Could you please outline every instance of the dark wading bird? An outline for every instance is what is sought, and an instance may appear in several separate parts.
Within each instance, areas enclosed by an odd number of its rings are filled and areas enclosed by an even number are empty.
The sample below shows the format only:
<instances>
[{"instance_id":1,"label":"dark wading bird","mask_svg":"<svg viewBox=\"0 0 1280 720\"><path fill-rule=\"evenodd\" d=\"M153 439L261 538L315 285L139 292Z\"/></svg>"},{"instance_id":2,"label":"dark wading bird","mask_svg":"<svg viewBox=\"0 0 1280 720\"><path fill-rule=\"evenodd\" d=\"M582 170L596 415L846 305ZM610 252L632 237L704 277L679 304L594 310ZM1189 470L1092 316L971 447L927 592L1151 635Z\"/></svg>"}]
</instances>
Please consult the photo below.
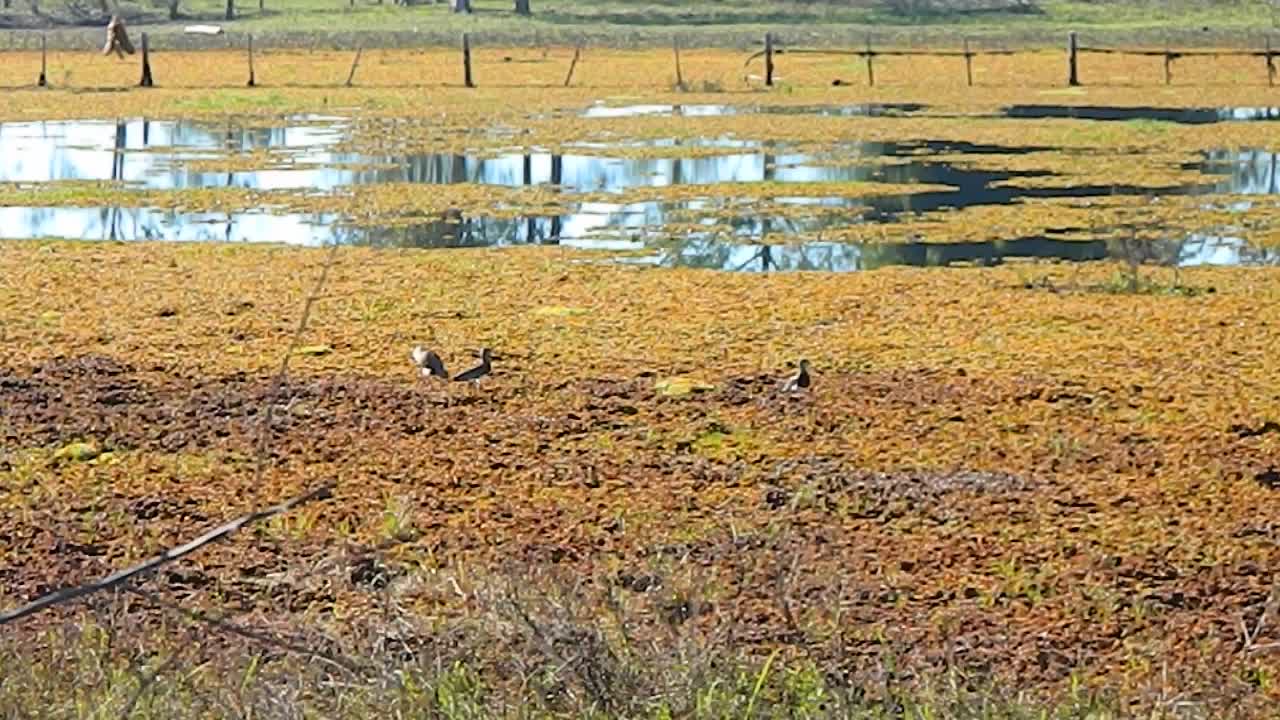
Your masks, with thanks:
<instances>
[{"instance_id":1,"label":"dark wading bird","mask_svg":"<svg viewBox=\"0 0 1280 720\"><path fill-rule=\"evenodd\" d=\"M479 365L459 374L453 378L453 381L478 383L480 379L490 374L491 370L491 350L488 348L483 348L481 354L481 362Z\"/></svg>"},{"instance_id":2,"label":"dark wading bird","mask_svg":"<svg viewBox=\"0 0 1280 720\"><path fill-rule=\"evenodd\" d=\"M787 380L783 385L782 392L792 392L802 389L806 390L811 387L812 381L810 374L810 362L806 359L800 359L798 372Z\"/></svg>"},{"instance_id":3,"label":"dark wading bird","mask_svg":"<svg viewBox=\"0 0 1280 720\"><path fill-rule=\"evenodd\" d=\"M425 349L421 346L415 346L411 352L411 357L414 363L420 370L422 377L426 378L437 377L447 380L449 376L439 355L433 351Z\"/></svg>"}]
</instances>

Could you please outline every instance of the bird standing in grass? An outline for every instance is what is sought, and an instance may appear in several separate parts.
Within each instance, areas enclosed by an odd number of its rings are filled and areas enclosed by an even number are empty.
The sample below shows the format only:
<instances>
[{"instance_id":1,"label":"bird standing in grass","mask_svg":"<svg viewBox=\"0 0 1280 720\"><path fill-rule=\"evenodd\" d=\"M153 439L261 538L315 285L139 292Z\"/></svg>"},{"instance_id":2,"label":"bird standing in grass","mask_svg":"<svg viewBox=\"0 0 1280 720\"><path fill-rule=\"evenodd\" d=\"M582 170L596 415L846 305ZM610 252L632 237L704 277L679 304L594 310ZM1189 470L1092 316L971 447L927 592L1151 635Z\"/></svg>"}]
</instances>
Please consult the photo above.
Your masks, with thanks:
<instances>
[{"instance_id":1,"label":"bird standing in grass","mask_svg":"<svg viewBox=\"0 0 1280 720\"><path fill-rule=\"evenodd\" d=\"M478 383L480 379L490 374L491 370L491 350L488 348L483 348L481 354L481 362L479 365L459 374L453 378L453 381Z\"/></svg>"},{"instance_id":2,"label":"bird standing in grass","mask_svg":"<svg viewBox=\"0 0 1280 720\"><path fill-rule=\"evenodd\" d=\"M812 383L810 372L810 362L806 359L800 359L798 372L787 380L782 387L782 391L790 393L802 389L806 390L810 388Z\"/></svg>"},{"instance_id":3,"label":"bird standing in grass","mask_svg":"<svg viewBox=\"0 0 1280 720\"><path fill-rule=\"evenodd\" d=\"M433 351L425 349L421 346L415 346L411 352L411 357L414 363L419 369L424 378L438 377L447 380L449 376L439 355Z\"/></svg>"}]
</instances>

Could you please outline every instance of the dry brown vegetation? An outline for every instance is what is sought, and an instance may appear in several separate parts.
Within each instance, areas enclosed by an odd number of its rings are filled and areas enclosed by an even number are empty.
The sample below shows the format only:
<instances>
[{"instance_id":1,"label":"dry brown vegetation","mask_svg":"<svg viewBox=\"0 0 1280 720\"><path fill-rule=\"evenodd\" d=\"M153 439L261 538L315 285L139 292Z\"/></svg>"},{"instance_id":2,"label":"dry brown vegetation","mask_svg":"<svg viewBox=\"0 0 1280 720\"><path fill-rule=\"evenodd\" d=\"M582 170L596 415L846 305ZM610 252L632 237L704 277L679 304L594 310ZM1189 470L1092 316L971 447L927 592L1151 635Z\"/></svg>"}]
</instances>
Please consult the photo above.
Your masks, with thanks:
<instances>
[{"instance_id":1,"label":"dry brown vegetation","mask_svg":"<svg viewBox=\"0 0 1280 720\"><path fill-rule=\"evenodd\" d=\"M187 117L231 111L272 113L295 108L312 111L360 109L362 113L398 117L428 115L454 126L478 117L490 125L508 112L522 115L552 106L577 106L613 95L631 95L638 102L719 100L737 102L762 96L759 79L744 82L744 75L762 75L760 60L744 69L745 52L688 48L681 51L682 76L695 92L674 93L675 69L671 50L585 50L568 89L562 87L573 53L573 47L515 48L474 47L476 90L462 94L462 57L456 48L417 50L369 49L363 52L353 88L343 88L355 53L350 51L259 50L256 65L258 88L244 88L249 73L244 50L185 52L155 48L152 59L157 88L138 92L139 66L135 58L123 61L88 52L54 52L48 57L51 87L77 93L76 102L67 104L65 95L33 88L41 66L39 52L7 52L0 70L0 87L24 90L6 95L0 106L5 117L111 116L123 111L153 117ZM885 102L907 100L942 106L988 107L1009 102L1057 102L1071 104L1185 106L1266 105L1267 75L1262 58L1185 58L1175 63L1174 85L1165 86L1161 58L1087 55L1081 61L1082 88L1066 88L1066 54L1059 50L1034 50L1009 56L981 56L974 61L974 88L966 87L962 58L877 58L875 88L867 88L863 59L854 56L782 55L777 60L780 89L769 94L769 102ZM129 88L127 103L116 93ZM832 88L835 78L848 84Z\"/></svg>"},{"instance_id":2,"label":"dry brown vegetation","mask_svg":"<svg viewBox=\"0 0 1280 720\"><path fill-rule=\"evenodd\" d=\"M1137 270L1110 263L762 276L631 267L561 248L438 251L340 249L280 393L271 383L327 252L275 246L0 243L0 604L7 608L62 585L98 578L250 509L331 481L335 493L165 570L140 586L147 594L106 596L4 628L0 698L72 717L149 710L150 716L318 713L356 717L421 712L466 717L444 698L466 697L468 713L690 716L896 716L1021 717L1053 704L1061 716L1270 717L1277 695L1280 474L1280 270L1260 269ZM1025 77L1010 60L980 65L979 88L960 88L956 63L886 64L878 89L828 87L848 62L785 58L790 93L739 87L740 56L688 51L684 74L721 80L733 91L693 96L664 92L665 53L616 53L581 66L581 87L558 90L566 54L481 54L480 91L454 89L454 54L369 51L354 90L333 87L350 57L331 53L270 53L258 67L265 88L242 89L239 54L157 55L157 91L106 90L133 82L135 68L87 56L58 91L13 90L0 99L3 118L248 115L266 122L296 111L356 112L362 148L389 136L413 148L482 144L474 129L514 124L535 142L577 141L604 128L622 138L691 132L679 119L646 118L600 125L539 115L596 100L812 103L923 100L954 111L1024 101L1173 105L1257 104L1256 67L1187 63L1186 86L1157 87L1159 65L1117 60L1092 72L1112 84L1069 91L1059 87L1060 55L1046 53ZM1127 168L1126 182L1167 182L1188 151L1274 143L1255 123L1205 128L928 118L838 120L746 117L698 127L812 144L838 139L941 136L1158 157L1150 170ZM477 390L419 380L407 354L418 341L438 349L455 372L483 345L495 349L496 374ZM1176 227L1198 208L1176 202L1137 211L1103 200L1087 205L1017 208L1041 224L1085 216ZM268 644L183 618L162 604L222 614L277 638ZM1001 207L935 228L937 239L1023 221ZM776 387L800 357L814 362L814 391L786 397ZM367 208L440 202L395 187L368 192ZM0 65L0 86L29 83L30 54ZM496 194L471 186L446 191L448 203L494 204ZM256 480L257 433L272 404L266 472ZM1038 159L1085 177L1104 168L1057 155ZM1261 206L1250 239L1272 238L1273 205ZM497 87L486 79L513 67L522 80ZM285 634L309 654L280 646Z\"/></svg>"},{"instance_id":3,"label":"dry brown vegetation","mask_svg":"<svg viewBox=\"0 0 1280 720\"><path fill-rule=\"evenodd\" d=\"M864 685L891 654L898 679L933 677L948 666L1026 688L1059 691L1072 675L1139 700L1155 687L1202 690L1195 702L1241 702L1260 710L1272 690L1274 626L1261 621L1274 578L1277 450L1275 271L1207 270L1183 273L1200 296L1102 295L1086 290L1113 269L888 270L845 276L765 277L618 268L558 250L413 252L342 250L283 395L269 397L270 377L323 253L275 248L20 244L3 247L5 548L4 585L10 602L138 560L219 520L326 480L338 482L334 497L172 570L146 586L193 607L232 604L275 626L368 627L389 597L411 618L466 619L472 590L535 571L567 574L580 597L638 592L660 628L663 608L706 633L732 632L733 647L760 658L774 649ZM428 338L456 369L479 344L498 351L496 377L478 393L418 383L406 358L411 343ZM277 402L269 470L261 486L252 483L254 417ZM809 397L780 397L774 384L798 356L814 360L819 382ZM709 389L675 397L655 388L669 377L688 377Z\"/></svg>"}]
</instances>

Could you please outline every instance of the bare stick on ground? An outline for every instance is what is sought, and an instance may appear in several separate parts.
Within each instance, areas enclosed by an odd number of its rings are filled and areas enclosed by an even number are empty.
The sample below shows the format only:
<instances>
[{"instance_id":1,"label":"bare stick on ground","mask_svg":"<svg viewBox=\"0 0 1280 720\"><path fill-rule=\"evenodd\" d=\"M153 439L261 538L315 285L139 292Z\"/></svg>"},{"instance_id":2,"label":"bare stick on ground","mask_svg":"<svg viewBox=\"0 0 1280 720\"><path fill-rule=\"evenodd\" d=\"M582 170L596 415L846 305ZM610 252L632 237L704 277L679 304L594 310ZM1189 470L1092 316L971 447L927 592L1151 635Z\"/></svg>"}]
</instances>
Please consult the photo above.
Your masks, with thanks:
<instances>
[{"instance_id":1,"label":"bare stick on ground","mask_svg":"<svg viewBox=\"0 0 1280 720\"><path fill-rule=\"evenodd\" d=\"M116 587L190 554L211 543L225 538L246 526L288 511L307 502L329 497L332 489L331 484L318 488L274 506L247 514L207 532L184 545L178 546L139 564L114 573L99 581L49 593L26 605L0 615L0 625L4 625L53 607L90 594Z\"/></svg>"}]
</instances>

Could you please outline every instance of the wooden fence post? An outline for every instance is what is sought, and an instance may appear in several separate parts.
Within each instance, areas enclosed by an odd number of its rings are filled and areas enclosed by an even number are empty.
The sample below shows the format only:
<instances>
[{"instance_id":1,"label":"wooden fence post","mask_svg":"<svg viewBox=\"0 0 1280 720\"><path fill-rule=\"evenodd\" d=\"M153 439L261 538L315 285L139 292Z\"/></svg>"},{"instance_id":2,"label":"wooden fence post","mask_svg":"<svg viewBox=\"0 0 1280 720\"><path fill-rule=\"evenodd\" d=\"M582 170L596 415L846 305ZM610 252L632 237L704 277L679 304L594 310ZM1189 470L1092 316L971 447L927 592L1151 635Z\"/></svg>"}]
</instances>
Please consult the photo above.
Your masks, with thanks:
<instances>
[{"instance_id":1,"label":"wooden fence post","mask_svg":"<svg viewBox=\"0 0 1280 720\"><path fill-rule=\"evenodd\" d=\"M967 85L971 88L973 84L972 65L972 59L973 55L970 51L968 38L964 38L964 50L966 69Z\"/></svg>"},{"instance_id":2,"label":"wooden fence post","mask_svg":"<svg viewBox=\"0 0 1280 720\"><path fill-rule=\"evenodd\" d=\"M48 87L47 74L47 38L45 33L41 33L41 71L37 83L38 87Z\"/></svg>"},{"instance_id":3,"label":"wooden fence post","mask_svg":"<svg viewBox=\"0 0 1280 720\"><path fill-rule=\"evenodd\" d=\"M462 40L462 47L464 71L464 85L468 88L474 88L475 86L473 81L469 33L463 33Z\"/></svg>"},{"instance_id":4,"label":"wooden fence post","mask_svg":"<svg viewBox=\"0 0 1280 720\"><path fill-rule=\"evenodd\" d=\"M254 65L253 46L253 37L251 33L247 37L247 48L248 60L249 76L247 84L248 87L256 87L256 82Z\"/></svg>"},{"instance_id":5,"label":"wooden fence post","mask_svg":"<svg viewBox=\"0 0 1280 720\"><path fill-rule=\"evenodd\" d=\"M673 46L676 77L676 86L678 90L683 90L685 87L683 79L680 58L680 48L678 36L673 36Z\"/></svg>"},{"instance_id":6,"label":"wooden fence post","mask_svg":"<svg viewBox=\"0 0 1280 720\"><path fill-rule=\"evenodd\" d=\"M154 86L151 68L149 61L149 52L148 35L144 31L141 35L142 65L142 72L139 85L142 87L152 87Z\"/></svg>"},{"instance_id":7,"label":"wooden fence post","mask_svg":"<svg viewBox=\"0 0 1280 720\"><path fill-rule=\"evenodd\" d=\"M773 86L774 65L773 56L773 38L771 33L766 32L765 37L765 82L766 86Z\"/></svg>"},{"instance_id":8,"label":"wooden fence post","mask_svg":"<svg viewBox=\"0 0 1280 720\"><path fill-rule=\"evenodd\" d=\"M1272 47L1271 37L1268 35L1266 38L1266 63L1268 74L1268 81L1270 86L1274 86L1275 82L1276 72Z\"/></svg>"},{"instance_id":9,"label":"wooden fence post","mask_svg":"<svg viewBox=\"0 0 1280 720\"><path fill-rule=\"evenodd\" d=\"M351 87L362 53L362 45L358 46L358 47L345 84L347 87Z\"/></svg>"},{"instance_id":10,"label":"wooden fence post","mask_svg":"<svg viewBox=\"0 0 1280 720\"><path fill-rule=\"evenodd\" d=\"M1076 31L1070 31L1068 37L1068 63L1069 67L1068 78L1068 84L1073 87L1080 85L1078 73L1077 54L1078 56L1078 37Z\"/></svg>"},{"instance_id":11,"label":"wooden fence post","mask_svg":"<svg viewBox=\"0 0 1280 720\"><path fill-rule=\"evenodd\" d=\"M563 85L565 87L569 87L571 81L580 56L581 46L581 41L575 47L574 54Z\"/></svg>"},{"instance_id":12,"label":"wooden fence post","mask_svg":"<svg viewBox=\"0 0 1280 720\"><path fill-rule=\"evenodd\" d=\"M1164 76L1166 86L1171 84L1172 63L1174 59L1174 55L1170 51L1167 44L1164 55Z\"/></svg>"},{"instance_id":13,"label":"wooden fence post","mask_svg":"<svg viewBox=\"0 0 1280 720\"><path fill-rule=\"evenodd\" d=\"M871 37L868 33L866 40L865 58L867 74L869 86L875 87L875 80L873 62L873 54L871 42Z\"/></svg>"}]
</instances>

